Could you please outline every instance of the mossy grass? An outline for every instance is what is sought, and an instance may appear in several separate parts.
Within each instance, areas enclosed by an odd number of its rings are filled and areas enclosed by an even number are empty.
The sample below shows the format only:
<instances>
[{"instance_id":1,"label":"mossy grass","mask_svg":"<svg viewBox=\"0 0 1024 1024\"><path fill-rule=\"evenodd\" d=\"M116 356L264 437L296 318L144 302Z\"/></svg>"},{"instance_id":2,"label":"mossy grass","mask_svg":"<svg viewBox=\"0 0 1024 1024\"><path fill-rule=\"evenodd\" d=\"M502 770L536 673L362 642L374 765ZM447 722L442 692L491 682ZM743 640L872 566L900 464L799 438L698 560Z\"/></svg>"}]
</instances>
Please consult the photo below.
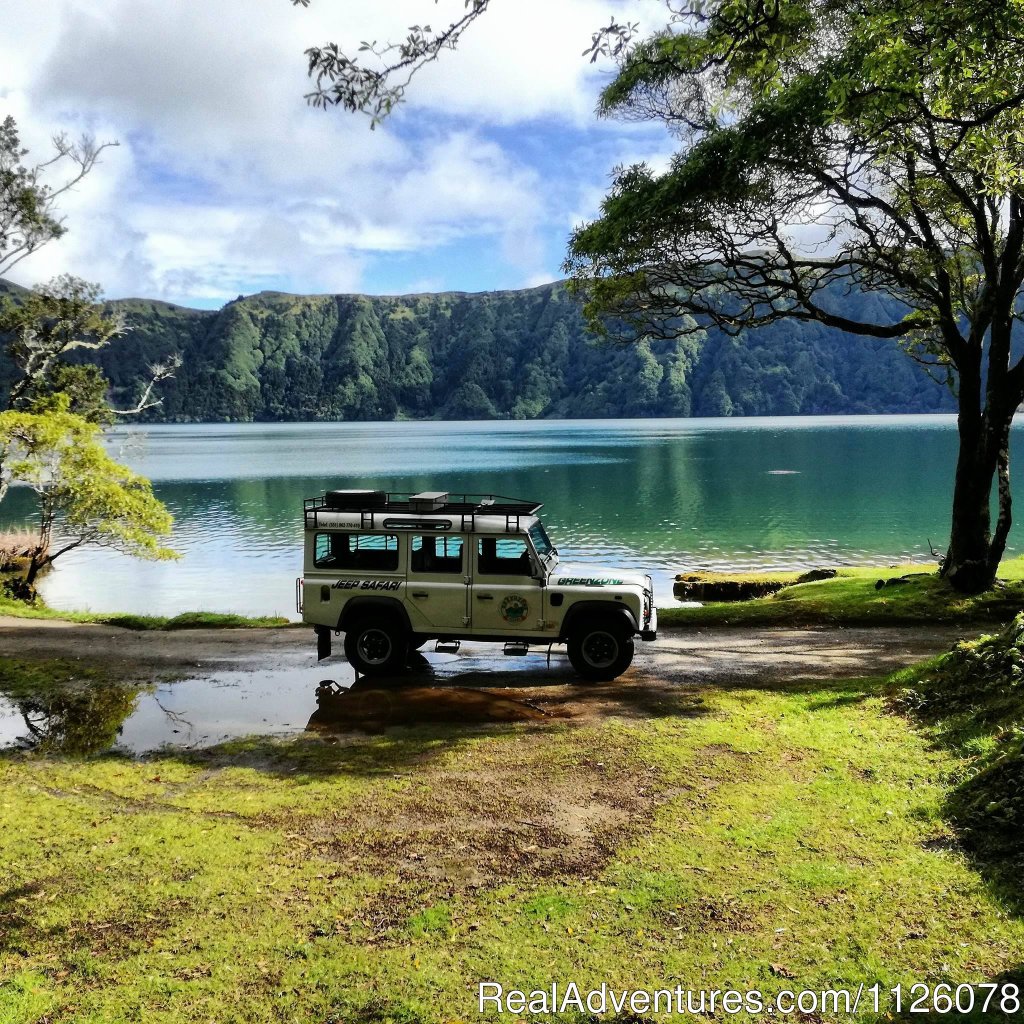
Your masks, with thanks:
<instances>
[{"instance_id":1,"label":"mossy grass","mask_svg":"<svg viewBox=\"0 0 1024 1024\"><path fill-rule=\"evenodd\" d=\"M942 980L985 982L1024 964L1024 922L959 852L945 818L950 785L971 763L964 751L937 743L887 706L883 679L818 683L802 677L769 682L715 680L675 700L664 690L661 713L535 726L407 728L363 738L270 740L253 737L203 751L78 758L40 751L0 755L0 1019L16 1024L307 1020L371 1024L427 1024L500 1018L476 1012L475 985L482 979L525 990L573 980L582 987L649 988L829 989ZM530 1018L577 1024L588 1018L570 1012ZM843 1020L876 1020L864 1011Z\"/></svg>"},{"instance_id":2,"label":"mossy grass","mask_svg":"<svg viewBox=\"0 0 1024 1024\"><path fill-rule=\"evenodd\" d=\"M990 623L1008 620L1024 607L1024 556L1002 562L996 587L981 594L969 596L957 593L931 567L919 564L879 568L869 567L841 568L833 579L788 586L774 595L743 602L715 602L696 607L670 607L659 610L659 623L666 626L709 625L749 625L753 626L834 624L851 625L891 625L941 622L952 623ZM902 581L877 588L877 581L898 579Z\"/></svg>"},{"instance_id":3,"label":"mossy grass","mask_svg":"<svg viewBox=\"0 0 1024 1024\"><path fill-rule=\"evenodd\" d=\"M795 572L723 572L698 571L677 574L673 589L675 595L681 599L693 599L705 601L729 601L746 600L769 595L784 587L799 582L800 574Z\"/></svg>"}]
</instances>

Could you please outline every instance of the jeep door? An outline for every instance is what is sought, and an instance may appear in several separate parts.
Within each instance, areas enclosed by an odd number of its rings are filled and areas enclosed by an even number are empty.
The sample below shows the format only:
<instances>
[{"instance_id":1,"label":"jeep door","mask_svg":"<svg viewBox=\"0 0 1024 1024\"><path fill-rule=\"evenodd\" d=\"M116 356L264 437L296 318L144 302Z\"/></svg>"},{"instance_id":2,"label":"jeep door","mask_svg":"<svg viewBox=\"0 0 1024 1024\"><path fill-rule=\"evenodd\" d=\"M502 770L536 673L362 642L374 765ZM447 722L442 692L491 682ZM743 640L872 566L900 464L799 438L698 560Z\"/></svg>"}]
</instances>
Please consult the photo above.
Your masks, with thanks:
<instances>
[{"instance_id":1,"label":"jeep door","mask_svg":"<svg viewBox=\"0 0 1024 1024\"><path fill-rule=\"evenodd\" d=\"M501 535L477 535L474 539L474 556L471 610L473 632L484 634L514 634L518 632L538 632L543 615L543 589L534 575L535 571L529 547L524 537Z\"/></svg>"},{"instance_id":2,"label":"jeep door","mask_svg":"<svg viewBox=\"0 0 1024 1024\"><path fill-rule=\"evenodd\" d=\"M406 604L414 630L425 632L459 632L465 628L469 616L468 605L469 598L467 546L464 537L456 535L429 534L410 536L409 558L406 591Z\"/></svg>"}]
</instances>

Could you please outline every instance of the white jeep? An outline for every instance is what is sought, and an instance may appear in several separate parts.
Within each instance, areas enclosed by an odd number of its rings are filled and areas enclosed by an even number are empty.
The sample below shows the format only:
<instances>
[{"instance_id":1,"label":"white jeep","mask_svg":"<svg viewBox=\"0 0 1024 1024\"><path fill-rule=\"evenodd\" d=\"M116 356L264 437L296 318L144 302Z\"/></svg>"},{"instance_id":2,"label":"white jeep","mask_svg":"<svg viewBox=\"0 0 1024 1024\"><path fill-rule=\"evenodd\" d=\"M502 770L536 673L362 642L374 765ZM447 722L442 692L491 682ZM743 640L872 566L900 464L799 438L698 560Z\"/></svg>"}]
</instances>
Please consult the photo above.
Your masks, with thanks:
<instances>
[{"instance_id":1,"label":"white jeep","mask_svg":"<svg viewBox=\"0 0 1024 1024\"><path fill-rule=\"evenodd\" d=\"M635 636L656 640L657 618L650 575L561 563L537 514L540 503L496 496L427 492L416 494L335 490L304 502L304 576L296 581L298 611L317 633L319 659L330 656L332 632L345 632L345 654L356 671L367 675L390 675L403 669L411 652L434 640L438 651L456 652L463 639L503 642L505 654L525 654L532 647L566 642L571 663L581 677L595 681L612 680L626 670L632 661Z\"/></svg>"}]
</instances>

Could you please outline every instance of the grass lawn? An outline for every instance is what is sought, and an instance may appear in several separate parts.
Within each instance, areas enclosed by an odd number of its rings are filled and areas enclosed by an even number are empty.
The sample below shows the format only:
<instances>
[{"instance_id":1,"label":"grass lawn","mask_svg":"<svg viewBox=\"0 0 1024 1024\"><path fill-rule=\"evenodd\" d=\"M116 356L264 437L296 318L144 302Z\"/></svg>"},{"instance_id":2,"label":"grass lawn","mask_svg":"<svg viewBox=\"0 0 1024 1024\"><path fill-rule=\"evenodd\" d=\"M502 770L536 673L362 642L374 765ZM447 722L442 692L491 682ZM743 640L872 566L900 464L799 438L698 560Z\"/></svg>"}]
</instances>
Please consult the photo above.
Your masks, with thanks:
<instances>
[{"instance_id":1,"label":"grass lawn","mask_svg":"<svg viewBox=\"0 0 1024 1024\"><path fill-rule=\"evenodd\" d=\"M943 816L944 802L969 761L885 708L878 679L844 683L678 689L635 717L621 714L578 723L399 729L377 737L238 742L198 754L77 759L18 752L0 757L0 1020L11 1022L309 1021L360 1024L477 1021L475 986L481 979L527 989L574 981L582 986L795 989L990 980L1024 964L1024 921L1018 895L993 888L958 850ZM522 1019L589 1020L570 1014ZM885 1019L861 1010L856 1020Z\"/></svg>"},{"instance_id":2,"label":"grass lawn","mask_svg":"<svg viewBox=\"0 0 1024 1024\"><path fill-rule=\"evenodd\" d=\"M981 595L967 596L956 593L930 569L919 564L880 568L862 567L841 569L834 579L787 587L773 595L748 601L707 603L697 608L660 608L659 621L666 625L744 625L795 625L825 623L854 625L903 624L919 622L947 622L982 623L1007 620L1024 607L1024 556L1002 562L997 586ZM907 582L876 589L876 581L908 576Z\"/></svg>"}]
</instances>

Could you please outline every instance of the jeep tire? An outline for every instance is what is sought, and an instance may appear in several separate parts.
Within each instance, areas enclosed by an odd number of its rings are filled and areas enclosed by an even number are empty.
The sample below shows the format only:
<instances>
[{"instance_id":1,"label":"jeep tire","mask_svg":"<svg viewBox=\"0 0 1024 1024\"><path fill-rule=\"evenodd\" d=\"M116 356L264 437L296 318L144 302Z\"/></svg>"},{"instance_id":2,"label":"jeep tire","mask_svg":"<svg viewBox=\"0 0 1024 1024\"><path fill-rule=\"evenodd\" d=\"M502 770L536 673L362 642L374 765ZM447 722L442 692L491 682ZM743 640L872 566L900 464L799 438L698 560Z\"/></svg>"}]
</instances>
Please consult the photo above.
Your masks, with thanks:
<instances>
[{"instance_id":1,"label":"jeep tire","mask_svg":"<svg viewBox=\"0 0 1024 1024\"><path fill-rule=\"evenodd\" d=\"M381 676L399 673L405 667L409 650L409 638L405 629L393 618L383 616L374 618L361 618L352 623L346 631L344 641L344 648L347 659L356 671L366 676Z\"/></svg>"},{"instance_id":2,"label":"jeep tire","mask_svg":"<svg viewBox=\"0 0 1024 1024\"><path fill-rule=\"evenodd\" d=\"M597 618L586 624L581 623L574 626L567 639L568 657L577 674L590 681L610 681L622 674L631 664L634 652L634 644L631 634L625 626L611 619Z\"/></svg>"}]
</instances>

